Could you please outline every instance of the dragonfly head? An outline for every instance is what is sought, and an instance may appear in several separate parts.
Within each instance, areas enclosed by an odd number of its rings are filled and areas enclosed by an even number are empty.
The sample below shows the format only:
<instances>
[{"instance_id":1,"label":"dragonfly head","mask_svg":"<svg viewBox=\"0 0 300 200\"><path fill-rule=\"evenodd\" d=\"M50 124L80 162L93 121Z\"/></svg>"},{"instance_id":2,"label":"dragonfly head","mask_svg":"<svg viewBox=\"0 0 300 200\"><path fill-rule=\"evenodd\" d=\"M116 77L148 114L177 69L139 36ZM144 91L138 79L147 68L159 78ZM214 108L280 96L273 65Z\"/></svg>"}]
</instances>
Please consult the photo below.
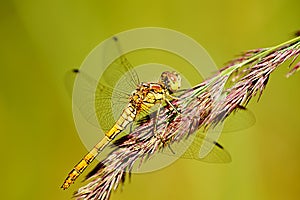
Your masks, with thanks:
<instances>
[{"instance_id":1,"label":"dragonfly head","mask_svg":"<svg viewBox=\"0 0 300 200\"><path fill-rule=\"evenodd\" d=\"M177 72L173 71L173 72L166 71L161 74L159 82L162 84L172 93L178 90L181 86L181 77Z\"/></svg>"}]
</instances>

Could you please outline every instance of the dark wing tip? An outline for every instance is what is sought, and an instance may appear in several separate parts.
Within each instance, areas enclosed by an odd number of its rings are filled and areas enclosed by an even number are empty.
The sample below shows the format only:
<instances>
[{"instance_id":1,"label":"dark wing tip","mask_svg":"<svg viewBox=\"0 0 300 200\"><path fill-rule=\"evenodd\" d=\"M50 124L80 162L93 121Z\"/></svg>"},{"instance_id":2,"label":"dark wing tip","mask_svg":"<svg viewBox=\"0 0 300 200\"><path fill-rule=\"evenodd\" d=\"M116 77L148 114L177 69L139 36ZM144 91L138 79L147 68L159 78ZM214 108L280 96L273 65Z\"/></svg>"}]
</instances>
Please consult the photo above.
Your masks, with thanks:
<instances>
[{"instance_id":1,"label":"dark wing tip","mask_svg":"<svg viewBox=\"0 0 300 200\"><path fill-rule=\"evenodd\" d=\"M113 36L113 40L117 42L118 40L119 39L115 36Z\"/></svg>"},{"instance_id":2,"label":"dark wing tip","mask_svg":"<svg viewBox=\"0 0 300 200\"><path fill-rule=\"evenodd\" d=\"M215 141L213 143L218 147L221 149L224 149L224 147L219 143Z\"/></svg>"},{"instance_id":3,"label":"dark wing tip","mask_svg":"<svg viewBox=\"0 0 300 200\"><path fill-rule=\"evenodd\" d=\"M71 71L74 73L79 73L80 72L78 68L77 70L76 68Z\"/></svg>"}]
</instances>

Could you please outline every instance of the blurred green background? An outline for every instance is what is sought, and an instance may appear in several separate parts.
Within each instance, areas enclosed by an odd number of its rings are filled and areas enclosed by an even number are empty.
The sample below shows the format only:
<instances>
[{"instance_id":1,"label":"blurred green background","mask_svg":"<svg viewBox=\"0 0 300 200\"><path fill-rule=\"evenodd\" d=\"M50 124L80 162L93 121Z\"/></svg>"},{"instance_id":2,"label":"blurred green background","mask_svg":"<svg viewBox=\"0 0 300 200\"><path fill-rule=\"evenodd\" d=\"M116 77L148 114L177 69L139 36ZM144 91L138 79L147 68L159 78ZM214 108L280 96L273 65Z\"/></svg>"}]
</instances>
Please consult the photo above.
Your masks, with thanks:
<instances>
[{"instance_id":1,"label":"blurred green background","mask_svg":"<svg viewBox=\"0 0 300 200\"><path fill-rule=\"evenodd\" d=\"M86 152L78 136L73 122L70 99L65 89L63 79L67 70L79 66L90 51L100 42L116 33L137 27L156 26L174 29L190 36L204 46L220 68L226 62L243 50L271 46L292 38L294 32L300 28L300 2L296 0L249 1L242 3L236 0L220 1L104 1L100 0L82 1L32 1L15 1L0 1L1 44L0 63L0 120L1 142L1 199L70 199L72 194L80 186L80 180L66 191L59 189L65 176ZM231 153L233 160L230 164L210 164L187 160L180 160L171 166L156 172L133 176L131 183L126 183L123 191L114 192L111 199L204 199L208 200L231 199L300 199L300 159L299 96L300 75L298 74L288 79L284 77L288 65L284 65L273 74L262 98L258 104L253 101L250 106L256 117L256 124L249 129L222 136L221 142Z\"/></svg>"}]
</instances>

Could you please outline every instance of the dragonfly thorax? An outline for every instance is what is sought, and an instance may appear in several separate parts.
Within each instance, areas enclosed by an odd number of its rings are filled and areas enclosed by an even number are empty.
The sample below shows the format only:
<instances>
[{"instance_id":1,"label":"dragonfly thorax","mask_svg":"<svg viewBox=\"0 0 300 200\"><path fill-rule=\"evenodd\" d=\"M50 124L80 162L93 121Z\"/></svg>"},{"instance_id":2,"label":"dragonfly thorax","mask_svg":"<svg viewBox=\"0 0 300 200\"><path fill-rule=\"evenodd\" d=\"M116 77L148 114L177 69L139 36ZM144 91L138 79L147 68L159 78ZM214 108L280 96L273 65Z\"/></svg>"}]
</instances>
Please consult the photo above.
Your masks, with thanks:
<instances>
[{"instance_id":1,"label":"dragonfly thorax","mask_svg":"<svg viewBox=\"0 0 300 200\"><path fill-rule=\"evenodd\" d=\"M160 103L166 99L173 93L178 90L181 86L181 79L180 75L176 72L172 72L166 71L162 73L158 82L141 82L135 91L134 90L130 98L130 102L136 109L137 113L138 113L142 110L146 110L158 103Z\"/></svg>"},{"instance_id":2,"label":"dragonfly thorax","mask_svg":"<svg viewBox=\"0 0 300 200\"><path fill-rule=\"evenodd\" d=\"M134 90L130 98L130 102L136 107L138 111L146 109L151 107L155 104L160 102L165 98L166 92L164 88L161 84L148 82L149 83L141 83L135 91Z\"/></svg>"}]
</instances>

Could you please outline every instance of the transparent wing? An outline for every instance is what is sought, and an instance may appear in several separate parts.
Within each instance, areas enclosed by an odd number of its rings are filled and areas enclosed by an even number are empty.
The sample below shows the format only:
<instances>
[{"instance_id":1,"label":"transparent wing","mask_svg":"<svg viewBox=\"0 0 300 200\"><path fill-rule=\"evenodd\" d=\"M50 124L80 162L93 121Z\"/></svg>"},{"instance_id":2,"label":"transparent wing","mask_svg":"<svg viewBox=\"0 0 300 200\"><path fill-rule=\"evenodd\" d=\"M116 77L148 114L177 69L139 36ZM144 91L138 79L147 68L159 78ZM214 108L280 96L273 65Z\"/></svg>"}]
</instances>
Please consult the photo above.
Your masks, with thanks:
<instances>
[{"instance_id":1,"label":"transparent wing","mask_svg":"<svg viewBox=\"0 0 300 200\"><path fill-rule=\"evenodd\" d=\"M230 133L242 130L247 129L251 127L255 124L256 120L254 113L250 110L245 108L242 108L235 111L229 116L225 119L224 124L222 131L222 132L226 133Z\"/></svg>"},{"instance_id":2,"label":"transparent wing","mask_svg":"<svg viewBox=\"0 0 300 200\"><path fill-rule=\"evenodd\" d=\"M106 132L112 128L118 118L120 117L121 113L124 109L128 103L128 100L130 95L131 94L124 91L118 90L120 91L113 90L111 87L98 83L95 95L95 104L96 116L99 123L102 129Z\"/></svg>"},{"instance_id":3,"label":"transparent wing","mask_svg":"<svg viewBox=\"0 0 300 200\"><path fill-rule=\"evenodd\" d=\"M241 109L233 113L224 122L219 124L213 128L211 128L206 131L203 130L203 128L198 131L194 134L188 136L177 143L176 142L166 147L165 148L162 153L169 155L183 158L188 159L195 159L201 161L213 163L226 163L231 161L231 157L227 150L221 145L217 142L221 133L226 132L232 132L242 130L251 127L255 122L255 118L252 112L246 109Z\"/></svg>"},{"instance_id":4,"label":"transparent wing","mask_svg":"<svg viewBox=\"0 0 300 200\"><path fill-rule=\"evenodd\" d=\"M211 140L200 133L197 133L192 143L185 153L180 157L185 158L192 158L200 161L212 163L226 163L231 162L231 157L228 151L224 149L222 145L215 141ZM204 156L201 156L199 149L201 148L199 147L206 148L205 142L210 143L213 148L206 151L209 151L209 153L203 157Z\"/></svg>"},{"instance_id":5,"label":"transparent wing","mask_svg":"<svg viewBox=\"0 0 300 200\"><path fill-rule=\"evenodd\" d=\"M97 127L100 125L101 129L106 132L112 127L119 116L128 103L129 96L133 90L135 90L139 83L138 75L130 63L122 52L120 43L116 37L114 37L106 43L104 54L99 56L99 60L103 60L103 63L107 63L105 59L110 60L112 58L116 58L108 67L102 66L100 61L94 61L100 63L98 67L106 67L98 81L94 77L83 69L78 70L74 70L66 75L66 86L70 91L70 86L76 77L76 85L77 89L75 95L73 93L73 102L83 116L88 122ZM93 86L97 85L96 90Z\"/></svg>"},{"instance_id":6,"label":"transparent wing","mask_svg":"<svg viewBox=\"0 0 300 200\"><path fill-rule=\"evenodd\" d=\"M118 90L125 91L129 89L130 89L130 92L137 87L140 83L139 77L133 66L128 60L125 55L122 51L121 45L119 41L115 36L111 39L113 40L112 44L108 45L107 44L106 50L107 48L107 53L105 54L110 54L118 58L113 61L110 66L106 68L106 69L102 75L100 82L105 85L115 86L116 84ZM104 54L103 59L106 59L107 55L106 57Z\"/></svg>"},{"instance_id":7,"label":"transparent wing","mask_svg":"<svg viewBox=\"0 0 300 200\"><path fill-rule=\"evenodd\" d=\"M249 112L246 108L241 108L241 109L233 113L229 116L222 122L208 128L205 133L205 139L198 150L200 158L205 158L215 147L215 145L210 141L218 141L221 134L221 133L226 132L231 132L240 130L248 128L254 124L255 120L254 116L250 110Z\"/></svg>"},{"instance_id":8,"label":"transparent wing","mask_svg":"<svg viewBox=\"0 0 300 200\"><path fill-rule=\"evenodd\" d=\"M121 47L119 40L115 37L113 37L113 44L109 47L113 49L109 51L112 54L116 54L118 58L107 67L98 83L96 92L95 97L96 115L101 127L107 132L114 124L119 117L120 117L121 113L128 103L128 99L130 95L138 86L140 82L138 75L134 68L123 53Z\"/></svg>"},{"instance_id":9,"label":"transparent wing","mask_svg":"<svg viewBox=\"0 0 300 200\"><path fill-rule=\"evenodd\" d=\"M80 83L78 87L80 87L80 92L73 95L73 102L85 119L94 126L98 127L100 126L103 131L108 131L114 124L116 119L114 118L120 113L115 111L122 111L125 107L128 102L129 94L119 91L115 91L111 86L100 83L95 83L96 81L88 74L83 71L78 70L74 70L68 73L76 74L76 80ZM97 84L96 92L91 90L91 85ZM94 92L93 96L87 95ZM90 98L81 98L84 97L90 96Z\"/></svg>"},{"instance_id":10,"label":"transparent wing","mask_svg":"<svg viewBox=\"0 0 300 200\"><path fill-rule=\"evenodd\" d=\"M200 161L212 163L226 163L231 162L231 157L228 151L224 149L224 147L217 142L210 139L204 136L202 131L198 131L195 136L190 136L178 142L172 144L166 147L165 148L162 153L172 156L174 156L186 159L194 159ZM200 155L200 148L206 148L207 143L209 143L213 148L209 150L209 153L203 157L203 156ZM188 148L185 146L189 144Z\"/></svg>"}]
</instances>

